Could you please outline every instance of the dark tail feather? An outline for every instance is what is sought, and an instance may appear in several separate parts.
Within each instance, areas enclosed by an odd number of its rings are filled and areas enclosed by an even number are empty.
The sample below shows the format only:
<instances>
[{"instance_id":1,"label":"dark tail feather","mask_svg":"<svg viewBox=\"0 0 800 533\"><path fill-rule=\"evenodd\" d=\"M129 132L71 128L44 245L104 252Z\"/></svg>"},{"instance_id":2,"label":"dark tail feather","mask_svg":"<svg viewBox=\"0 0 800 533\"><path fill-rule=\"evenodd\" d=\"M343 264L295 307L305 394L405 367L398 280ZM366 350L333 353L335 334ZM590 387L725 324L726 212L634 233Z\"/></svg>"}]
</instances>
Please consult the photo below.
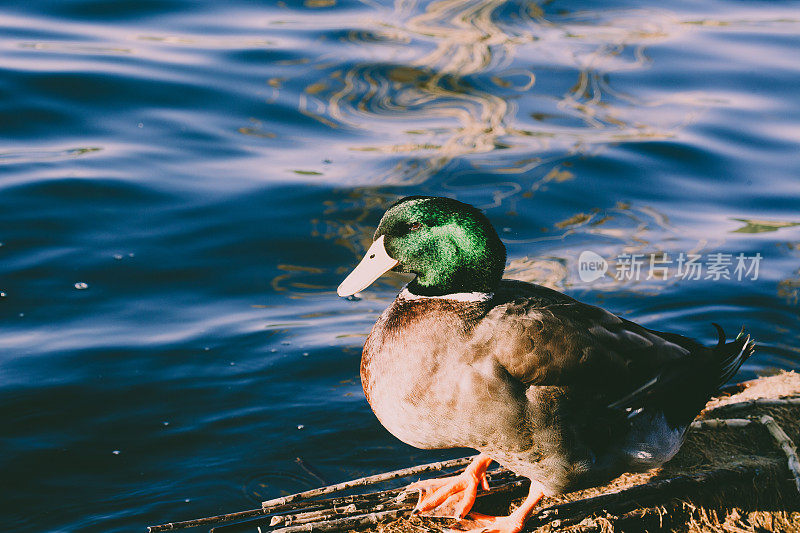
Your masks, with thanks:
<instances>
[{"instance_id":1,"label":"dark tail feather","mask_svg":"<svg viewBox=\"0 0 800 533\"><path fill-rule=\"evenodd\" d=\"M694 362L696 358L687 358L676 365L665 368L662 372L640 387L624 397L609 405L611 409L624 410L630 418L652 408L663 410L671 427L690 422L712 394L734 376L746 359L753 353L755 344L743 330L734 341L726 343L725 333L719 325L714 324L718 331L719 341L717 345L707 349L713 352L702 368L698 368ZM674 396L675 387L681 387L686 393L679 397Z\"/></svg>"},{"instance_id":2,"label":"dark tail feather","mask_svg":"<svg viewBox=\"0 0 800 533\"><path fill-rule=\"evenodd\" d=\"M726 341L726 337L725 333L723 329L719 324L715 323L712 322L712 324L715 328L717 330L718 338L718 342L716 348L720 348L724 345Z\"/></svg>"},{"instance_id":3,"label":"dark tail feather","mask_svg":"<svg viewBox=\"0 0 800 533\"><path fill-rule=\"evenodd\" d=\"M643 385L622 398L609 405L611 409L624 411L630 419L642 413L655 410L663 412L670 427L678 427L690 423L712 395L724 384L733 377L747 358L754 352L755 343L742 331L735 340L727 343L725 333L719 325L715 324L720 339L716 346L706 348L696 347L703 352L686 358L664 368L659 374ZM683 391L676 395L677 390Z\"/></svg>"},{"instance_id":4,"label":"dark tail feather","mask_svg":"<svg viewBox=\"0 0 800 533\"><path fill-rule=\"evenodd\" d=\"M718 356L719 366L719 375L717 387L720 387L733 377L742 365L753 353L755 349L755 342L751 340L749 335L746 335L743 328L737 336L735 340L729 343L725 343L725 334L721 327L717 324L713 324L717 329L719 337L719 342L713 349Z\"/></svg>"}]
</instances>

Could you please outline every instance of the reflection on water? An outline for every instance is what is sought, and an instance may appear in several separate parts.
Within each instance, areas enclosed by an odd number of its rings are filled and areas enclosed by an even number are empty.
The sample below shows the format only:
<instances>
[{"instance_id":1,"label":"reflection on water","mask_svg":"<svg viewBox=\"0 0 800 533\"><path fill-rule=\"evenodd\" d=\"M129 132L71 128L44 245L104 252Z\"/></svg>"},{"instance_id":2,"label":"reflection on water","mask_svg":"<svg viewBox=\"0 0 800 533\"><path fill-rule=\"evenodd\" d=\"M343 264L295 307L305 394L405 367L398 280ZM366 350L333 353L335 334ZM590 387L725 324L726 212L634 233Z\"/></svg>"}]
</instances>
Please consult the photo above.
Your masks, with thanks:
<instances>
[{"instance_id":1,"label":"reflection on water","mask_svg":"<svg viewBox=\"0 0 800 533\"><path fill-rule=\"evenodd\" d=\"M381 20L381 31L347 33L355 43L376 42L404 49L402 65L386 60L359 62L346 69L326 69L325 61L314 67L330 72L308 84L298 103L302 111L329 126L378 131L393 128L391 142L353 145L350 150L409 155L373 179L372 183L405 184L421 183L456 158L510 149L514 156L508 159L496 154L491 165L477 159L470 160L484 171L526 172L549 161L542 153L557 150L575 155L595 152L610 142L669 138L704 106L702 98L672 93L666 98L648 100L611 87L608 74L647 68L646 45L668 39L686 30L671 14L655 10L593 11L547 19L538 4L510 4L504 0L440 0L423 5L413 0L398 0L390 19ZM525 158L516 157L521 151L536 155ZM553 85L562 87L561 95L554 94ZM653 111L659 107L669 107L669 113ZM503 12L514 8L513 19Z\"/></svg>"},{"instance_id":2,"label":"reflection on water","mask_svg":"<svg viewBox=\"0 0 800 533\"><path fill-rule=\"evenodd\" d=\"M582 249L580 243L585 243L596 253L609 260L620 255L642 253L659 255L679 253L700 254L715 251L724 241L703 239L691 242L682 236L680 230L672 225L666 215L653 208L619 202L611 208L595 208L588 212L580 212L540 230L537 236L525 239L513 238L507 228L496 227L507 246L544 245L551 256L523 257L510 256L505 277L532 282L560 290L568 289L581 284L576 275L575 266ZM314 235L329 239L351 250L355 261L370 244L379 219L385 207L397 199L397 195L375 195L374 189L352 190L349 196L327 210L322 221L315 221ZM313 283L315 273L321 279L329 273L315 267L280 265L279 269L288 271L273 279L273 287L279 291L290 290L293 299L309 295L308 289L332 293L332 287ZM667 280L656 279L626 280L609 275L594 283L591 288L595 292L623 290L650 294L664 290L679 282L678 278ZM409 280L405 276L389 274L375 283L396 289ZM335 270L337 275L345 276L350 267L344 265ZM362 296L375 299L374 294L367 290ZM307 277L310 281L300 282L301 277ZM520 195L527 201L530 196Z\"/></svg>"},{"instance_id":3,"label":"reflection on water","mask_svg":"<svg viewBox=\"0 0 800 533\"><path fill-rule=\"evenodd\" d=\"M351 31L341 38L359 45L376 43L403 50L399 58L385 53L342 69L329 67L326 56L307 73L324 72L325 77L312 77L300 96L299 108L329 127L368 131L377 141L349 146L352 151L392 155L393 164L368 178L372 184L403 185L421 184L441 172L441 190L447 193L490 188L493 200L481 208L532 200L542 190L576 178L568 167L570 158L595 155L615 142L670 138L706 106L701 95L673 93L648 99L613 87L608 74L649 68L646 46L676 37L688 30L674 15L660 10L588 11L547 16L539 5L498 0L441 0L425 4L412 0L397 0L393 11L369 31ZM316 232L360 254L368 243L380 211L396 198L371 188L353 189L345 199L327 207ZM563 239L577 231L617 239L619 249L629 250L649 244L642 234L648 231L670 231L663 216L637 206L638 215L619 206L576 223L556 224L557 235L546 235L543 240ZM555 263L547 268L546 282L561 285L553 276L562 271ZM282 79L267 80L275 99L283 89ZM252 126L239 130L252 135L266 134ZM628 217L623 229L614 225L613 220ZM497 175L514 176L513 181L499 180ZM704 242L695 242L690 249L702 249ZM642 214L648 223L635 219Z\"/></svg>"},{"instance_id":4,"label":"reflection on water","mask_svg":"<svg viewBox=\"0 0 800 533\"><path fill-rule=\"evenodd\" d=\"M60 150L46 150L42 149L22 151L14 151L0 152L0 165L7 163L19 164L34 161L51 161L60 159L77 157L101 151L101 147L81 147L79 148L71 148Z\"/></svg>"},{"instance_id":5,"label":"reflection on water","mask_svg":"<svg viewBox=\"0 0 800 533\"><path fill-rule=\"evenodd\" d=\"M800 304L800 269L798 269L792 277L778 281L778 296L784 299L789 303L796 306L796 305ZM800 242L795 243L787 243L786 247L793 256L800 260ZM800 347L798 347L798 353L800 353Z\"/></svg>"},{"instance_id":6,"label":"reflection on water","mask_svg":"<svg viewBox=\"0 0 800 533\"><path fill-rule=\"evenodd\" d=\"M791 227L800 225L800 222L784 221L766 220L742 219L737 218L732 219L745 224L745 225L733 231L740 233L751 233L774 232L781 228Z\"/></svg>"},{"instance_id":7,"label":"reflection on water","mask_svg":"<svg viewBox=\"0 0 800 533\"><path fill-rule=\"evenodd\" d=\"M667 125L652 121L651 104L612 90L606 77L609 72L646 68L645 45L668 36L675 24L660 11L579 13L553 23L536 4L514 4L499 0L441 0L425 4L413 1L398 0L390 13L367 31L351 31L340 37L361 47L366 44L398 50L341 68L330 68L327 55L305 72L311 75L298 99L299 109L329 127L368 131L377 139L369 144L350 144L350 151L393 155L393 164L368 178L372 184L419 185L438 173L449 173L440 186L449 194L465 189L493 189L492 203L480 207L513 203L515 198L531 201L538 192L576 177L564 159L595 152L610 141L662 138L688 119L689 110L677 119L673 113ZM369 242L380 212L398 196L369 187L351 190L346 197L327 206L312 232L360 254ZM624 230L611 228L615 211L598 223L556 225L559 236L549 235L544 239L565 238L575 232L618 234ZM544 282L562 287L566 276L561 259L545 268ZM286 80L278 77L267 80L272 100L280 99ZM238 131L250 135L272 137L257 120ZM633 243L642 225L627 224ZM281 274L273 284L278 289L288 274ZM490 174L514 176L514 180L499 180ZM553 85L563 88L560 96L553 91ZM512 8L513 18L504 13Z\"/></svg>"},{"instance_id":8,"label":"reflection on water","mask_svg":"<svg viewBox=\"0 0 800 533\"><path fill-rule=\"evenodd\" d=\"M795 277L780 281L778 287L778 295L787 300L790 304L797 305L800 301L800 270L798 270Z\"/></svg>"}]
</instances>

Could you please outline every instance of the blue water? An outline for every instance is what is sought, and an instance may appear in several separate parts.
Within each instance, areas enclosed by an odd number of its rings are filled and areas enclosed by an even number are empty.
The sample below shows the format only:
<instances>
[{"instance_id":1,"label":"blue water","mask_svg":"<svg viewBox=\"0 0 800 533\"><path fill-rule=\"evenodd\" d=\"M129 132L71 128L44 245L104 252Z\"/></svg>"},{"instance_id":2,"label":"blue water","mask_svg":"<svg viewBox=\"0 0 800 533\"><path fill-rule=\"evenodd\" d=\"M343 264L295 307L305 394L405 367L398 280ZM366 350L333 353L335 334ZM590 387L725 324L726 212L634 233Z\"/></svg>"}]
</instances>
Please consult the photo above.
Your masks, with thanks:
<instances>
[{"instance_id":1,"label":"blue water","mask_svg":"<svg viewBox=\"0 0 800 533\"><path fill-rule=\"evenodd\" d=\"M405 280L387 275L354 302L336 298L335 287L361 255L384 208L401 195L449 195L484 208L509 247L510 275L555 287L656 329L672 330L714 342L712 319L733 334L745 323L760 345L737 379L800 366L800 177L798 173L800 130L800 2L527 2L515 0L290 0L274 2L31 0L5 3L0 18L0 379L2 515L6 531L141 531L147 525L251 508L265 498L463 452L420 452L397 441L378 424L365 401L357 378L361 343L378 313L389 303ZM757 276L681 279L672 263L669 279L615 279L625 253L675 261L680 254L727 254L761 258ZM609 274L591 283L580 279L578 256L588 249L609 261Z\"/></svg>"}]
</instances>

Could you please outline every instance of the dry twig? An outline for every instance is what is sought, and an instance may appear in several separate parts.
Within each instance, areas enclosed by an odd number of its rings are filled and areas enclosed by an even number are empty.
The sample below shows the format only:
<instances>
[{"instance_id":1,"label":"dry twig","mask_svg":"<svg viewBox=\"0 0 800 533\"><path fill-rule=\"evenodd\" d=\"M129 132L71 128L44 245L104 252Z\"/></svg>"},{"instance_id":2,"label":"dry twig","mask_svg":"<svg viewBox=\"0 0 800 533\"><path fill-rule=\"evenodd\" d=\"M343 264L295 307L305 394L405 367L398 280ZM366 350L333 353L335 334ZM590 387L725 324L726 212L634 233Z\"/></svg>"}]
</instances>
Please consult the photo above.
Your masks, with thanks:
<instances>
[{"instance_id":1,"label":"dry twig","mask_svg":"<svg viewBox=\"0 0 800 533\"><path fill-rule=\"evenodd\" d=\"M269 533L297 533L315 531L328 531L343 530L361 527L397 518L405 511L403 510L390 510L387 511L368 513L340 519L318 522L286 527L273 530Z\"/></svg>"},{"instance_id":2,"label":"dry twig","mask_svg":"<svg viewBox=\"0 0 800 533\"><path fill-rule=\"evenodd\" d=\"M261 508L177 522L162 524L148 527L148 533L155 533L205 525L211 525L230 521L250 519L270 514L295 510L303 508L346 505L361 501L373 502L378 498L390 495L394 496L401 493L403 489L394 489L366 495L353 495L336 498L309 500L314 497L325 495L335 492L399 478L411 476L420 473L445 470L469 464L475 456L470 456L451 460L431 463L360 478L334 485L311 490L263 502Z\"/></svg>"},{"instance_id":3,"label":"dry twig","mask_svg":"<svg viewBox=\"0 0 800 533\"><path fill-rule=\"evenodd\" d=\"M266 509L296 501L372 484L432 471L437 471L469 464L475 456L432 463L360 478L328 486L310 490L262 502L262 508Z\"/></svg>"},{"instance_id":4,"label":"dry twig","mask_svg":"<svg viewBox=\"0 0 800 533\"><path fill-rule=\"evenodd\" d=\"M750 426L754 422L748 419L707 419L705 420L697 420L691 423L691 429L717 429L725 427L732 428L738 428Z\"/></svg>"}]
</instances>

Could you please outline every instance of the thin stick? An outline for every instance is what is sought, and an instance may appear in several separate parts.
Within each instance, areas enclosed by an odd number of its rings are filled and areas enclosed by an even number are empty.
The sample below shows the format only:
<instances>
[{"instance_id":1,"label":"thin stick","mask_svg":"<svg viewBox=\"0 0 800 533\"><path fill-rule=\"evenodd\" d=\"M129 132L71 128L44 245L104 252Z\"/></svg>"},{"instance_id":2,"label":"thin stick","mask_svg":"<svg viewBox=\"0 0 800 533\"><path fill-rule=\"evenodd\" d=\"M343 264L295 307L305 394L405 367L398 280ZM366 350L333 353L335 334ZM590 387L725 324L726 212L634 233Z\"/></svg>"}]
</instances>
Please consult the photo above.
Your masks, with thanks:
<instances>
[{"instance_id":1,"label":"thin stick","mask_svg":"<svg viewBox=\"0 0 800 533\"><path fill-rule=\"evenodd\" d=\"M323 495L340 490L346 490L338 487L346 486L350 488L408 476L425 472L448 469L469 464L475 456L470 456L451 460L426 464L349 481L335 485L291 495L262 503L262 508L182 521L167 523L148 527L148 533L155 533L224 522L258 517L268 514L301 508L330 505L330 506L343 505L402 493L404 489L394 489L366 495L350 495L336 498L322 499L310 501L299 501L309 499L314 495Z\"/></svg>"},{"instance_id":2,"label":"thin stick","mask_svg":"<svg viewBox=\"0 0 800 533\"><path fill-rule=\"evenodd\" d=\"M330 531L348 529L374 524L387 520L399 518L406 510L390 510L386 511L365 514L323 522L311 523L281 528L272 531L269 533L298 533L314 531Z\"/></svg>"},{"instance_id":3,"label":"thin stick","mask_svg":"<svg viewBox=\"0 0 800 533\"><path fill-rule=\"evenodd\" d=\"M375 505L367 503L361 505L351 504L342 508L321 509L313 511L287 515L274 515L270 517L256 518L231 524L221 525L211 530L215 533L233 533L250 532L258 528L280 526L284 527L308 524L320 525L324 525L333 520L376 512L392 510L410 512L411 508L410 504L403 505L390 499L389 501Z\"/></svg>"},{"instance_id":4,"label":"thin stick","mask_svg":"<svg viewBox=\"0 0 800 533\"><path fill-rule=\"evenodd\" d=\"M310 490L262 502L262 508L266 509L296 501L362 486L395 479L421 473L446 469L468 464L477 456L471 456L445 461L431 463L360 478L328 486Z\"/></svg>"},{"instance_id":5,"label":"thin stick","mask_svg":"<svg viewBox=\"0 0 800 533\"><path fill-rule=\"evenodd\" d=\"M344 515L353 515L363 511L363 509L359 509L355 504L351 504L341 509L326 509L296 514L278 515L272 516L269 523L270 527L281 525L287 526L301 524L316 521L322 521L330 519L333 517L341 517ZM384 510L382 505L375 506L376 511Z\"/></svg>"},{"instance_id":6,"label":"thin stick","mask_svg":"<svg viewBox=\"0 0 800 533\"><path fill-rule=\"evenodd\" d=\"M263 515L269 512L259 508L255 509L226 514L183 521L166 523L153 526L148 526L148 533L154 533L213 524L229 521L251 518Z\"/></svg>"},{"instance_id":7,"label":"thin stick","mask_svg":"<svg viewBox=\"0 0 800 533\"><path fill-rule=\"evenodd\" d=\"M800 460L798 459L796 446L790 438L771 416L767 415L762 415L756 420L763 424L787 456L788 460L788 467L794 478L796 487L800 493Z\"/></svg>"},{"instance_id":8,"label":"thin stick","mask_svg":"<svg viewBox=\"0 0 800 533\"><path fill-rule=\"evenodd\" d=\"M326 507L345 506L353 503L364 502L368 503L386 497L391 497L401 494L404 489L398 488L379 492L359 495L350 495L333 498L303 501L276 507L267 510L260 508L238 512L154 526L148 528L149 532L153 533L232 521L259 517L280 512L295 511L301 509L320 509Z\"/></svg>"},{"instance_id":9,"label":"thin stick","mask_svg":"<svg viewBox=\"0 0 800 533\"><path fill-rule=\"evenodd\" d=\"M736 428L746 427L752 425L754 421L747 419L707 419L703 420L697 420L693 422L690 427L693 429L717 429L725 427Z\"/></svg>"},{"instance_id":10,"label":"thin stick","mask_svg":"<svg viewBox=\"0 0 800 533\"><path fill-rule=\"evenodd\" d=\"M401 493L403 489L390 489L382 492L359 495L353 495L309 501L303 501L276 507L267 510L260 508L232 513L165 524L149 527L147 531L154 533L231 521L258 517L279 512L313 508L319 509L326 505L333 506L341 506L360 501L371 501L382 496L391 496Z\"/></svg>"}]
</instances>

